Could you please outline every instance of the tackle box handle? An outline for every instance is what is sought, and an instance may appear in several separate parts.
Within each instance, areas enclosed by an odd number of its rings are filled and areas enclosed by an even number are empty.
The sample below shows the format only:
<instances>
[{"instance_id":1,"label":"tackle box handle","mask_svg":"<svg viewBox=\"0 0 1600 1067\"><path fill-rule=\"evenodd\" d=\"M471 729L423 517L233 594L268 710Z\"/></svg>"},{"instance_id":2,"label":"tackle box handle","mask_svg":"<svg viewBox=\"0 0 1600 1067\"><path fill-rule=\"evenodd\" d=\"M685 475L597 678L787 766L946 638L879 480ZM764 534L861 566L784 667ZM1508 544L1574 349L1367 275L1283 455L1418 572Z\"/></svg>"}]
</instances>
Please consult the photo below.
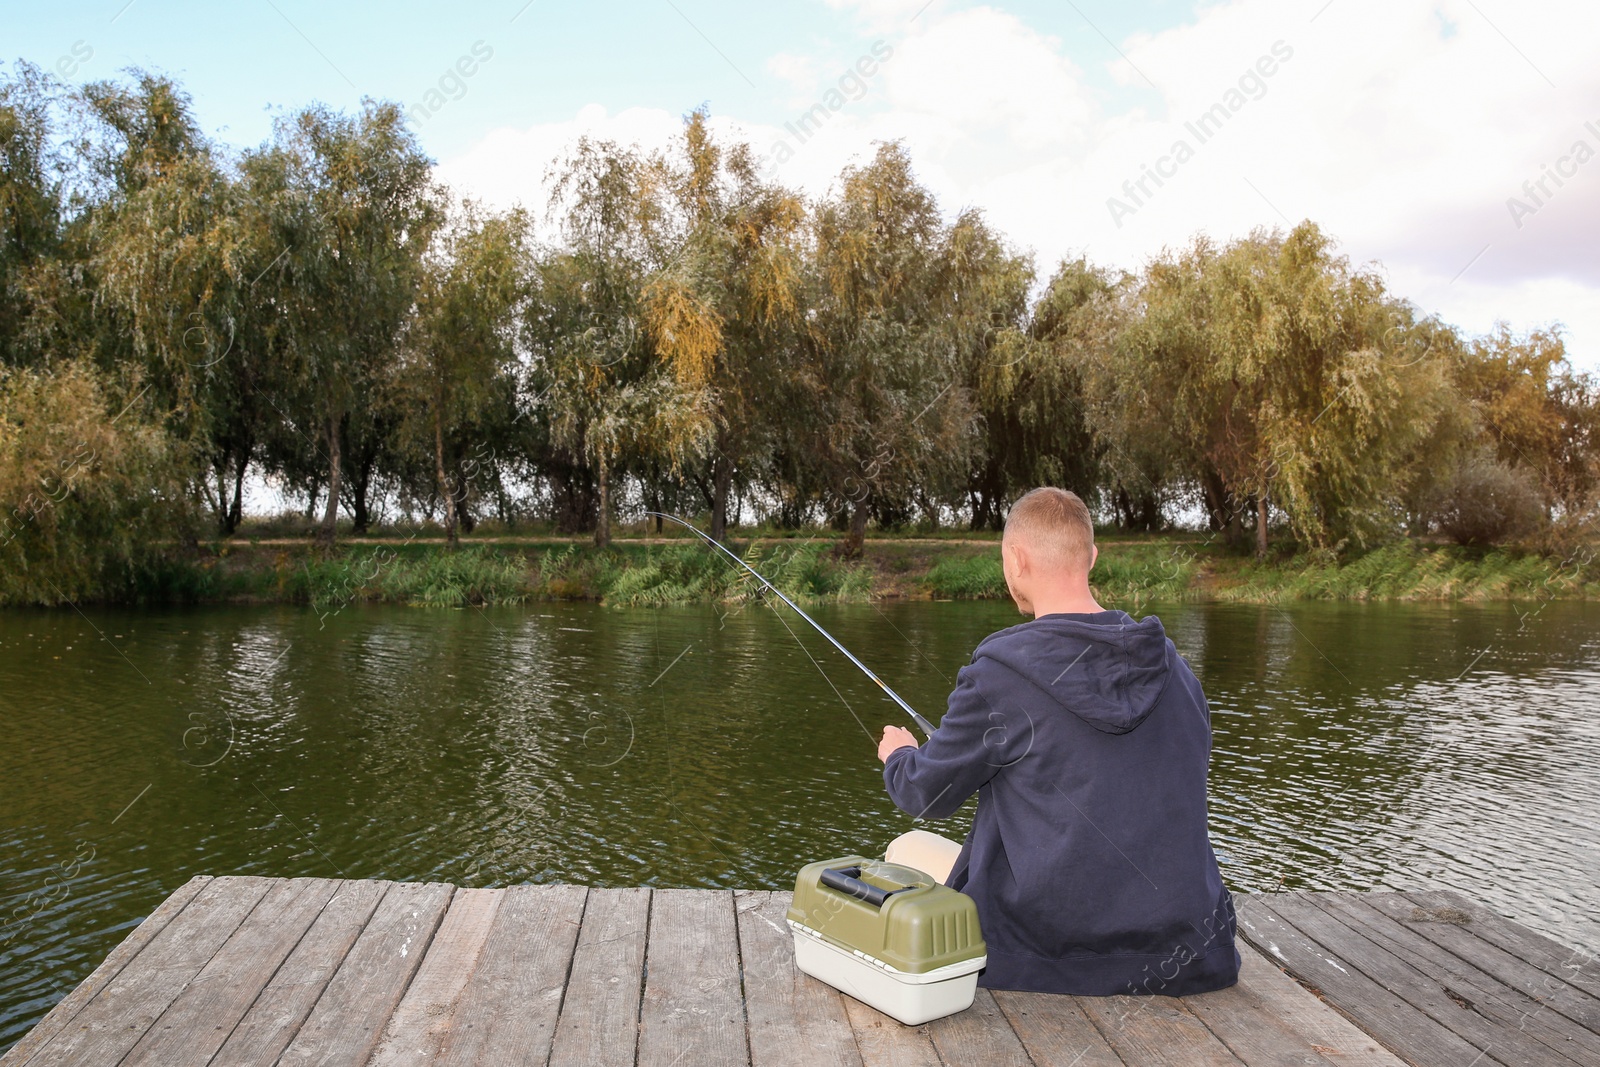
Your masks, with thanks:
<instances>
[{"instance_id":1,"label":"tackle box handle","mask_svg":"<svg viewBox=\"0 0 1600 1067\"><path fill-rule=\"evenodd\" d=\"M844 868L824 868L819 879L820 884L834 889L861 900L880 909L889 897L897 893L905 892L918 887L908 886L893 890L887 890L860 879L861 867L858 865Z\"/></svg>"}]
</instances>

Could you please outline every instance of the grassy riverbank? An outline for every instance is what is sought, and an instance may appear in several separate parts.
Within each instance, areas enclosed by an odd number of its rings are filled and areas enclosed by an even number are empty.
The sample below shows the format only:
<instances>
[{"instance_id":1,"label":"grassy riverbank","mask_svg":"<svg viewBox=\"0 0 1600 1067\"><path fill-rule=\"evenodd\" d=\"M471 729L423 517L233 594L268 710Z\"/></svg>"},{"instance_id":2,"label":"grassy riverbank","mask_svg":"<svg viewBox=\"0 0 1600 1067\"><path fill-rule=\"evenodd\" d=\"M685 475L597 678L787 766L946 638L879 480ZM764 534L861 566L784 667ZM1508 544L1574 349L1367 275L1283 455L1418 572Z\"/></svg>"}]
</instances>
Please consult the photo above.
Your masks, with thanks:
<instances>
[{"instance_id":1,"label":"grassy riverbank","mask_svg":"<svg viewBox=\"0 0 1600 1067\"><path fill-rule=\"evenodd\" d=\"M299 538L248 537L204 546L198 557L164 562L141 571L110 599L149 602L284 602L308 604L318 611L361 600L439 606L585 598L619 606L738 600L754 596L757 584L706 546L682 537L624 537L602 552L585 540L487 535L452 552L435 538L414 534L348 540L327 557ZM1260 562L1230 552L1203 535L1175 534L1141 538L1103 537L1093 581L1101 601L1134 610L1146 602L1181 600L1272 602L1301 599L1406 600L1487 600L1600 597L1600 565L1591 549L1562 558L1507 550L1477 551L1446 545L1400 542L1339 562L1302 555ZM833 556L834 534L783 534L734 539L733 548L788 594L802 602L863 601L886 598L997 598L1005 595L995 538L969 535L868 538L863 559L848 563Z\"/></svg>"}]
</instances>

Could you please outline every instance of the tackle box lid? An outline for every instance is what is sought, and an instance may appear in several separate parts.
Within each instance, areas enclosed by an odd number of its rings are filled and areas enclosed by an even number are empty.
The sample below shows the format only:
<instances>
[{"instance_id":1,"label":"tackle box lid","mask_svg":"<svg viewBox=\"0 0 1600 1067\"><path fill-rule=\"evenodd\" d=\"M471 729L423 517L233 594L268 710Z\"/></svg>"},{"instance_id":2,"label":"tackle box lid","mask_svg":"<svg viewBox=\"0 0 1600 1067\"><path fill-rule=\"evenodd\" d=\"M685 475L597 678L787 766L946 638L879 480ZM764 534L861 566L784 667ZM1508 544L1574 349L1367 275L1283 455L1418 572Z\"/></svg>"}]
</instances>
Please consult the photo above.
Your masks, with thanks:
<instances>
[{"instance_id":1,"label":"tackle box lid","mask_svg":"<svg viewBox=\"0 0 1600 1067\"><path fill-rule=\"evenodd\" d=\"M910 867L857 856L850 856L809 864L800 870L787 917L791 922L847 950L859 952L904 973L919 974L987 955L974 901L965 894L938 883L932 876Z\"/></svg>"}]
</instances>

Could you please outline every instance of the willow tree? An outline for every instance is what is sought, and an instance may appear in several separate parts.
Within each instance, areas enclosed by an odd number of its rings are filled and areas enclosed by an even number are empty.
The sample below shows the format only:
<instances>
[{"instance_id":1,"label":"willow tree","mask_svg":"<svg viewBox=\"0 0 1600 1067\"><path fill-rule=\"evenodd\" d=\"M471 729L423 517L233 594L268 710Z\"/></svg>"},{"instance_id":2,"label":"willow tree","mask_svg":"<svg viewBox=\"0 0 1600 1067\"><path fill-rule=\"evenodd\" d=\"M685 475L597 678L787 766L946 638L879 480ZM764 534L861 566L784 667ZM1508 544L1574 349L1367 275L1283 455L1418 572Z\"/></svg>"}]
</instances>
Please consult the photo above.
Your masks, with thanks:
<instances>
[{"instance_id":1,"label":"willow tree","mask_svg":"<svg viewBox=\"0 0 1600 1067\"><path fill-rule=\"evenodd\" d=\"M802 290L804 203L795 193L761 179L747 144L722 147L711 137L704 109L689 114L673 153L651 159L652 189L663 203L650 216L652 253L666 262L647 282L643 296L646 324L659 345L678 348L695 363L692 378L705 381L714 431L703 457L690 462L686 473L710 509L710 536L721 541L726 535L730 491L742 465L747 470L769 449L771 420L777 415L777 381L789 367Z\"/></svg>"},{"instance_id":2,"label":"willow tree","mask_svg":"<svg viewBox=\"0 0 1600 1067\"><path fill-rule=\"evenodd\" d=\"M462 205L427 257L418 290L415 311L408 324L399 379L402 409L409 414L412 434L426 440L431 450L437 493L443 504L447 542L454 546L458 539L458 497L464 497L464 485L447 471L459 471L461 455L471 446L473 433L515 373L518 318L529 270L528 222L521 210L491 215L470 203Z\"/></svg>"},{"instance_id":3,"label":"willow tree","mask_svg":"<svg viewBox=\"0 0 1600 1067\"><path fill-rule=\"evenodd\" d=\"M239 187L228 167L195 132L177 156L138 154L125 173L130 188L125 198L98 216L93 264L101 280L101 295L125 314L135 351L144 359L153 395L169 413L169 426L201 455L210 476L200 481L221 533L231 533L242 520L242 486L263 432L264 339L258 328L262 317L250 291L249 280L275 254L249 232Z\"/></svg>"},{"instance_id":4,"label":"willow tree","mask_svg":"<svg viewBox=\"0 0 1600 1067\"><path fill-rule=\"evenodd\" d=\"M429 163L396 104L367 102L356 118L313 107L278 123L274 143L246 157L243 168L257 213L251 223L280 250L253 282L257 300L268 294L276 359L284 369L285 395L272 401L294 426L293 438L279 439L293 450L302 442L326 470L326 503L320 531L325 544L334 540L343 473L342 454L350 409L372 392L383 368L396 359L402 329L413 306L422 258L437 223L438 211Z\"/></svg>"},{"instance_id":5,"label":"willow tree","mask_svg":"<svg viewBox=\"0 0 1600 1067\"><path fill-rule=\"evenodd\" d=\"M1012 251L979 219L964 216L953 229L951 261L962 266L965 281L957 295L966 325L961 353L965 374L982 419L982 447L974 454L964 486L972 528L1000 529L1007 504L1034 486L1045 484L1067 487L1092 502L1098 483L1097 448L1086 421L1079 358L1086 348L1098 351L1103 302L1112 287L1109 279L1081 262L1063 265L1030 314L1026 299L1034 277L1031 260Z\"/></svg>"},{"instance_id":6,"label":"willow tree","mask_svg":"<svg viewBox=\"0 0 1600 1067\"><path fill-rule=\"evenodd\" d=\"M711 429L708 382L713 356L720 342L719 321L693 294L679 290L676 298L649 287L672 262L656 222L651 169L634 150L584 138L559 170L552 192L552 213L558 218L563 244L539 262L525 320L536 383L556 442L585 458L598 484L595 543L610 544L613 486L629 461L662 460L677 470L703 447Z\"/></svg>"},{"instance_id":7,"label":"willow tree","mask_svg":"<svg viewBox=\"0 0 1600 1067\"><path fill-rule=\"evenodd\" d=\"M1409 472L1405 462L1436 419L1443 394L1443 360L1424 353L1419 359L1403 341L1410 319L1409 307L1389 297L1376 273L1352 269L1315 225L1304 222L1288 234L1258 232L1220 249L1202 237L1179 256L1165 256L1150 264L1139 291L1143 314L1129 327L1124 350L1131 371L1150 383L1193 466L1214 526L1243 542L1252 526L1257 554L1267 552L1270 507L1279 507L1299 541L1315 548L1369 540L1393 529Z\"/></svg>"},{"instance_id":8,"label":"willow tree","mask_svg":"<svg viewBox=\"0 0 1600 1067\"><path fill-rule=\"evenodd\" d=\"M19 62L12 73L0 75L0 365L32 362L41 348L27 343L31 320L38 309L37 289L40 274L61 254L65 159L57 144L61 129L57 119L62 100L46 75L34 65Z\"/></svg>"},{"instance_id":9,"label":"willow tree","mask_svg":"<svg viewBox=\"0 0 1600 1067\"><path fill-rule=\"evenodd\" d=\"M860 555L868 517L903 519L920 491L943 469L965 472L973 422L969 398L961 383L957 339L946 329L956 293L943 261L946 236L933 196L915 180L907 152L898 143L881 146L871 164L846 169L834 194L817 206L812 222L808 302L803 339L806 367L796 381L792 411L804 412L803 448L820 468L835 506L847 510L847 533L838 550L846 558Z\"/></svg>"},{"instance_id":10,"label":"willow tree","mask_svg":"<svg viewBox=\"0 0 1600 1067\"><path fill-rule=\"evenodd\" d=\"M122 591L134 568L160 554L163 540L191 536L190 460L182 443L169 434L135 374L130 376L131 389L123 389L86 359L69 359L50 367L20 368L0 366L0 603L57 605Z\"/></svg>"}]
</instances>

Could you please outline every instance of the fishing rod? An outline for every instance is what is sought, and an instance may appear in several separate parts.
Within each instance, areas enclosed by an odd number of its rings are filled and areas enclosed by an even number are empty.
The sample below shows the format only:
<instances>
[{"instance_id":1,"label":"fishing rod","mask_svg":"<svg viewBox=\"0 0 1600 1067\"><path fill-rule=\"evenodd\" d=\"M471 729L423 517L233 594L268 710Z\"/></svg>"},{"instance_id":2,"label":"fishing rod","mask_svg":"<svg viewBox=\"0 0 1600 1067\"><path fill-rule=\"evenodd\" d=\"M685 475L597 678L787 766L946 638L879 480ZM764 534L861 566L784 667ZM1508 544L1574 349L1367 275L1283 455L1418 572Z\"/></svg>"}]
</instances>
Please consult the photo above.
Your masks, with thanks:
<instances>
[{"instance_id":1,"label":"fishing rod","mask_svg":"<svg viewBox=\"0 0 1600 1067\"><path fill-rule=\"evenodd\" d=\"M733 561L754 577L791 608L873 681L897 704L904 710L927 736L931 737L935 728L869 668L780 590L728 548L688 522L670 514L647 511L645 514L670 520L686 528Z\"/></svg>"}]
</instances>

